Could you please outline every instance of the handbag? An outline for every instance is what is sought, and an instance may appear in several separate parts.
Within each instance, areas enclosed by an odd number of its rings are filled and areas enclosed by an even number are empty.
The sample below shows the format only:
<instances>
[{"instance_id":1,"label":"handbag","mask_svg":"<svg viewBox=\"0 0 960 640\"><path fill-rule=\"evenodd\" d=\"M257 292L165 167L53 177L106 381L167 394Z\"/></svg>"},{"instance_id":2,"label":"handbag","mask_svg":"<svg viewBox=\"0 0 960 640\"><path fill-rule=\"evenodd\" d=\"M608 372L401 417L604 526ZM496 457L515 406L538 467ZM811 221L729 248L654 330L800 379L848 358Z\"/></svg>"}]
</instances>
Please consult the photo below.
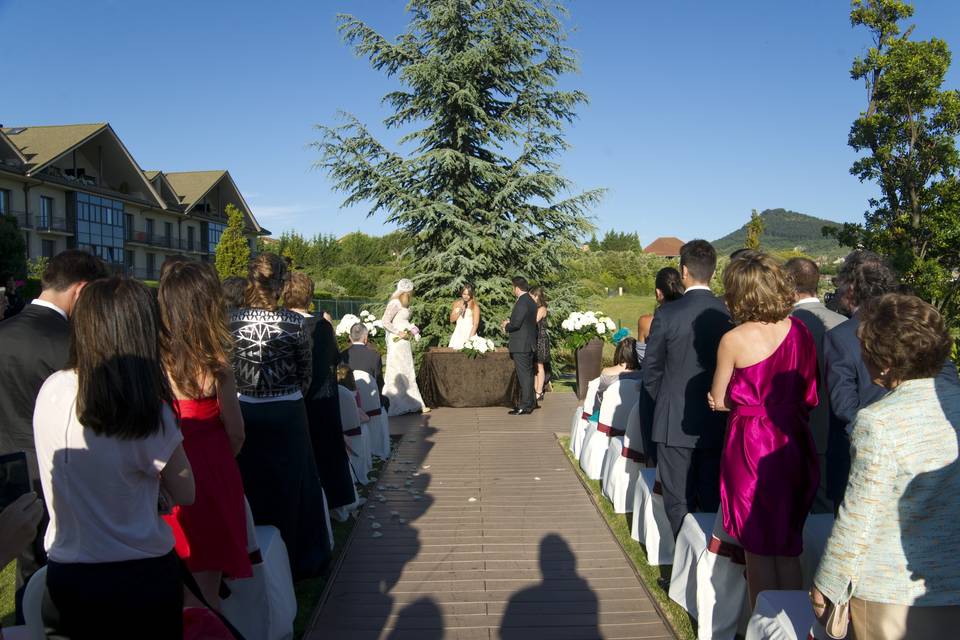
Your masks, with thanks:
<instances>
[{"instance_id":1,"label":"handbag","mask_svg":"<svg viewBox=\"0 0 960 640\"><path fill-rule=\"evenodd\" d=\"M850 618L849 605L849 601L842 604L832 604L825 625L825 630L828 636L835 640L841 640L847 637L848 629Z\"/></svg>"},{"instance_id":2,"label":"handbag","mask_svg":"<svg viewBox=\"0 0 960 640\"><path fill-rule=\"evenodd\" d=\"M221 613L212 608L202 592L194 577L182 559L178 556L181 572L182 582L192 594L206 609L184 608L184 640L219 638L226 640L245 640L239 630Z\"/></svg>"}]
</instances>

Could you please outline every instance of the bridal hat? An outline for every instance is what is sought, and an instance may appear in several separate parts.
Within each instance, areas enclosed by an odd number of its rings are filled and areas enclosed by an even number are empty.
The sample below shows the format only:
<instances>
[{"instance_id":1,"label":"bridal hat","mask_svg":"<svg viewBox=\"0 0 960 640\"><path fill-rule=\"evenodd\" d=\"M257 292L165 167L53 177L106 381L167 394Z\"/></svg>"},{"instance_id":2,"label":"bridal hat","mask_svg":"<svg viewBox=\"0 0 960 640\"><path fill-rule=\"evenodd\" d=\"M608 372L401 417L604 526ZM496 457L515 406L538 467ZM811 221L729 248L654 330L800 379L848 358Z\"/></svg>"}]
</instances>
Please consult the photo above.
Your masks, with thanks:
<instances>
[{"instance_id":1,"label":"bridal hat","mask_svg":"<svg viewBox=\"0 0 960 640\"><path fill-rule=\"evenodd\" d=\"M396 286L396 293L405 293L414 291L414 286L413 282L409 279L404 278L404 279L399 280Z\"/></svg>"}]
</instances>

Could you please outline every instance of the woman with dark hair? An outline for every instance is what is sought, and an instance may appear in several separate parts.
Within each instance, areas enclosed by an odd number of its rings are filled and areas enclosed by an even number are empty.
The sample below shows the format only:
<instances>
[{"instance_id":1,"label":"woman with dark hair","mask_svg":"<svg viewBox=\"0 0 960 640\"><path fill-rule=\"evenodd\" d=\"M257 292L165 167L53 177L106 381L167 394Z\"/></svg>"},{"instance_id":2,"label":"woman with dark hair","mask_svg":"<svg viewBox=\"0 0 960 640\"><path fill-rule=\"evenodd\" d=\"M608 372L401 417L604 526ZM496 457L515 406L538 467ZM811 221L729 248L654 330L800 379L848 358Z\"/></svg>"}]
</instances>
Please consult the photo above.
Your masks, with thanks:
<instances>
[{"instance_id":1,"label":"woman with dark hair","mask_svg":"<svg viewBox=\"0 0 960 640\"><path fill-rule=\"evenodd\" d=\"M819 484L818 457L809 426L809 413L818 404L816 347L812 335L803 322L792 316L795 289L778 262L762 252L747 252L730 262L723 274L725 300L736 327L725 334L719 343L716 369L707 401L713 411L729 411L720 471L722 531L717 536L729 535L743 547L746 557L746 576L751 605L755 605L758 593L765 590L793 590L801 588L802 580L800 560L803 528Z\"/></svg>"},{"instance_id":2,"label":"woman with dark hair","mask_svg":"<svg viewBox=\"0 0 960 640\"><path fill-rule=\"evenodd\" d=\"M629 337L625 337L617 344L614 354L613 365L605 368L601 371L600 380L594 402L594 412L598 418L604 392L615 382L621 380L631 380L642 381L642 375L636 351L636 339Z\"/></svg>"},{"instance_id":3,"label":"woman with dark hair","mask_svg":"<svg viewBox=\"0 0 960 640\"><path fill-rule=\"evenodd\" d=\"M222 289L225 306L228 314L235 310L245 306L245 293L247 285L247 279L237 276L231 276L222 281Z\"/></svg>"},{"instance_id":4,"label":"woman with dark hair","mask_svg":"<svg viewBox=\"0 0 960 640\"><path fill-rule=\"evenodd\" d=\"M311 315L308 310L314 296L314 284L311 278L302 272L293 272L284 290L284 303L287 308L303 316L311 336L312 350L312 373L310 387L306 392L305 399L310 435L315 462L331 514L340 521L347 517L347 508L358 502L343 437L336 377L339 355L334 328L324 317Z\"/></svg>"},{"instance_id":5,"label":"woman with dark hair","mask_svg":"<svg viewBox=\"0 0 960 640\"><path fill-rule=\"evenodd\" d=\"M234 579L252 576L252 570L247 548L247 535L243 484L235 457L244 445L244 425L229 357L234 343L225 321L225 311L219 278L211 265L194 261L172 263L161 276L158 297L162 322L161 339L161 357L171 386L184 440L183 444L196 478L196 499L191 506L176 507L166 519L174 531L177 551L195 577L208 603L218 609L220 581L223 575Z\"/></svg>"},{"instance_id":6,"label":"woman with dark hair","mask_svg":"<svg viewBox=\"0 0 960 640\"><path fill-rule=\"evenodd\" d=\"M67 368L49 376L38 394L33 423L41 480L50 518L44 541L49 560L45 584L52 606L44 605L42 612L47 633L56 638L126 637L167 639L182 637L183 586L172 532L159 514L158 503L189 505L194 501L194 480L171 405L174 400L161 363L159 340L160 321L156 301L144 285L134 280L115 277L88 283L81 292L72 316L72 340Z\"/></svg>"},{"instance_id":7,"label":"woman with dark hair","mask_svg":"<svg viewBox=\"0 0 960 640\"><path fill-rule=\"evenodd\" d=\"M548 374L551 361L549 335L547 324L548 308L546 295L542 286L535 286L530 289L529 294L537 305L537 338L536 359L537 369L535 379L535 392L538 401L543 400L545 388L548 381Z\"/></svg>"},{"instance_id":8,"label":"woman with dark hair","mask_svg":"<svg viewBox=\"0 0 960 640\"><path fill-rule=\"evenodd\" d=\"M670 266L659 270L655 279L655 294L657 307L676 300L683 296L684 290L680 272ZM645 354L646 343L654 317L652 313L641 316L638 321L637 355L641 365Z\"/></svg>"},{"instance_id":9,"label":"woman with dark hair","mask_svg":"<svg viewBox=\"0 0 960 640\"><path fill-rule=\"evenodd\" d=\"M933 306L911 295L887 294L864 302L858 312L862 355L871 379L889 391L883 398L859 410L852 428L852 465L845 494L819 566L810 595L815 614L825 622L834 607L839 607L832 618L842 623L847 609L856 640L929 639L949 637L960 625L960 578L955 559L960 553L960 527L956 526L957 498L960 493L960 464L957 445L960 438L960 387L939 375L951 349L951 337L942 317Z\"/></svg>"},{"instance_id":10,"label":"woman with dark hair","mask_svg":"<svg viewBox=\"0 0 960 640\"><path fill-rule=\"evenodd\" d=\"M264 253L251 260L245 297L247 306L233 312L230 327L235 343L233 365L246 432L245 445L238 458L245 491L256 523L277 526L288 549L293 577L298 579L319 575L329 560L329 548L323 508L323 496L310 442L303 390L309 388L311 372L311 346L302 315L280 307L278 302L288 278L286 264L277 254Z\"/></svg>"},{"instance_id":11,"label":"woman with dark hair","mask_svg":"<svg viewBox=\"0 0 960 640\"><path fill-rule=\"evenodd\" d=\"M460 297L451 305L450 322L456 325L448 345L451 349L462 349L466 341L477 334L480 321L480 308L475 298L473 284L467 284L462 287Z\"/></svg>"}]
</instances>

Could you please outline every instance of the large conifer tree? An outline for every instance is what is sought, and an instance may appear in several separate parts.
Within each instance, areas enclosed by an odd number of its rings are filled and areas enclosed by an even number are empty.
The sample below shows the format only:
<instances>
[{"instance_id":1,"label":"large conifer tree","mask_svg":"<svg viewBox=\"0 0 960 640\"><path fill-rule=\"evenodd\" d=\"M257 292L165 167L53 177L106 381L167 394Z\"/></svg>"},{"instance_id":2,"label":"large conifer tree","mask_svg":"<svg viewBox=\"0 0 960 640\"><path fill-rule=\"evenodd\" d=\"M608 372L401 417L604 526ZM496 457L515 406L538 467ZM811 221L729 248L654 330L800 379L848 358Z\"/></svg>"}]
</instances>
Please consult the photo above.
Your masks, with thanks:
<instances>
[{"instance_id":1,"label":"large conifer tree","mask_svg":"<svg viewBox=\"0 0 960 640\"><path fill-rule=\"evenodd\" d=\"M314 144L322 154L317 166L327 171L337 190L347 193L344 206L368 202L370 215L380 212L412 236L410 251L420 305L420 322L431 319L425 334L439 340L450 333L446 307L464 282L474 283L488 323L486 333L492 336L512 301L509 279L517 274L550 287L562 283L562 260L591 228L586 213L600 196L599 190L569 195L569 182L559 174L556 156L566 148L561 129L575 118L575 109L588 100L582 92L558 89L557 78L576 69L575 53L565 45L564 8L551 0L412 0L407 7L411 17L407 30L392 42L353 16L340 15L340 33L376 69L399 81L401 88L384 96L394 114L385 120L386 127L406 131L396 152L378 141L360 121L346 113L340 127L319 126L323 138Z\"/></svg>"}]
</instances>

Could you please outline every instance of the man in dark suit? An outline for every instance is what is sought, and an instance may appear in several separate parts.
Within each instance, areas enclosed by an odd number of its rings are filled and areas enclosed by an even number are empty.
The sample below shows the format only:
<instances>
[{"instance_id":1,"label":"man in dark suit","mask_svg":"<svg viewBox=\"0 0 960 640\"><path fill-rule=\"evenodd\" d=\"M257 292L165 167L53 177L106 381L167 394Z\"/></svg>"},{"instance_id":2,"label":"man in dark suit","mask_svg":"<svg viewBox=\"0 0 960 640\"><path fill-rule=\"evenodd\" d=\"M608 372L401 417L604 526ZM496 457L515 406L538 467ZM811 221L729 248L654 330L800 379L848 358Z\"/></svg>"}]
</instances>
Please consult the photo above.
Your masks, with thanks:
<instances>
[{"instance_id":1,"label":"man in dark suit","mask_svg":"<svg viewBox=\"0 0 960 640\"><path fill-rule=\"evenodd\" d=\"M815 513L833 513L833 505L827 494L827 475L826 453L830 427L830 400L826 382L826 367L824 355L824 342L826 333L847 320L845 316L830 310L817 297L820 274L817 264L808 258L796 257L787 261L785 269L793 281L795 290L795 303L792 315L800 320L810 331L815 343L817 353L819 377L818 390L818 405L810 414L809 425L817 451L820 467L820 485L811 510Z\"/></svg>"},{"instance_id":2,"label":"man in dark suit","mask_svg":"<svg viewBox=\"0 0 960 640\"><path fill-rule=\"evenodd\" d=\"M514 362L520 388L520 405L508 413L512 415L524 415L532 413L536 407L534 387L535 371L535 355L537 339L537 305L528 294L529 286L526 279L520 276L512 278L513 290L516 300L510 319L503 322L502 327L509 335L509 351Z\"/></svg>"},{"instance_id":3,"label":"man in dark suit","mask_svg":"<svg viewBox=\"0 0 960 640\"><path fill-rule=\"evenodd\" d=\"M383 388L384 384L382 360L381 355L374 349L368 347L369 331L363 323L356 323L351 327L349 332L351 341L351 346L341 352L340 357L341 362L350 366L354 371L359 370L368 373L376 382L381 401L381 406L389 408L389 401L383 396Z\"/></svg>"},{"instance_id":4,"label":"man in dark suit","mask_svg":"<svg viewBox=\"0 0 960 640\"><path fill-rule=\"evenodd\" d=\"M685 515L694 511L716 511L719 507L719 466L726 416L710 411L707 400L716 366L717 351L721 338L731 327L730 316L723 302L710 291L709 283L716 267L716 253L711 244L703 240L692 240L681 247L680 266L682 281L686 289L683 297L658 309L652 322L643 365L643 386L653 405L652 441L657 444L657 461L663 493L664 506L675 537L678 533Z\"/></svg>"},{"instance_id":5,"label":"man in dark suit","mask_svg":"<svg viewBox=\"0 0 960 640\"><path fill-rule=\"evenodd\" d=\"M68 250L51 259L41 279L42 293L17 315L0 323L0 454L25 450L35 491L41 495L33 433L32 419L37 395L46 378L66 365L70 346L70 330L69 319L81 291L86 283L109 275L107 268L101 260L84 251ZM18 619L21 613L22 586L44 561L42 531L46 527L44 522L34 545L19 557L17 580Z\"/></svg>"},{"instance_id":6,"label":"man in dark suit","mask_svg":"<svg viewBox=\"0 0 960 640\"><path fill-rule=\"evenodd\" d=\"M827 472L827 496L834 502L834 509L838 509L844 497L851 464L849 431L859 410L886 396L887 389L874 383L863 360L860 342L857 333L859 326L858 309L869 300L897 290L896 274L885 259L873 252L858 250L848 255L835 280L840 307L851 314L850 318L827 333L824 342L824 356L826 368L826 381L829 392L831 416L826 456ZM960 384L955 364L948 358L937 378L949 384Z\"/></svg>"}]
</instances>

